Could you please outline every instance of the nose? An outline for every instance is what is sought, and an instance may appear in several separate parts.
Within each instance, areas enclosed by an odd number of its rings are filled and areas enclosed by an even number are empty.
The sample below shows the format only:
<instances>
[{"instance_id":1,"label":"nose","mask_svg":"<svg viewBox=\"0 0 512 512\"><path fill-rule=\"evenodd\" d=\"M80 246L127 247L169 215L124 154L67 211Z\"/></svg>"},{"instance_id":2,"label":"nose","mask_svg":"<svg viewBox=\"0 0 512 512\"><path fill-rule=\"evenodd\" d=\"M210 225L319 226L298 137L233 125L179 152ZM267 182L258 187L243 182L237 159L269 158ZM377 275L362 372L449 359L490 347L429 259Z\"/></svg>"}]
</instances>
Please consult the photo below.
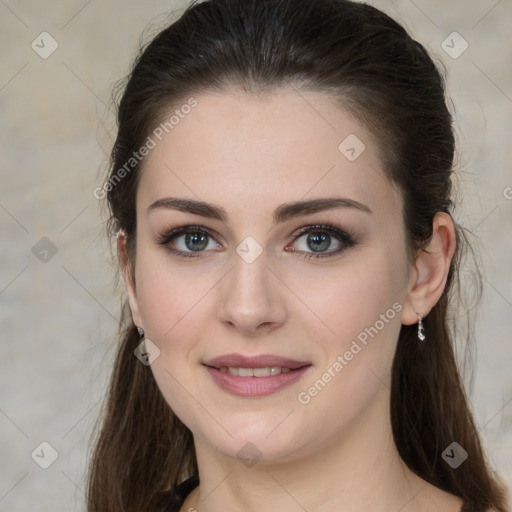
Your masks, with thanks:
<instances>
[{"instance_id":1,"label":"nose","mask_svg":"<svg viewBox=\"0 0 512 512\"><path fill-rule=\"evenodd\" d=\"M265 251L254 261L249 263L237 255L232 269L221 283L220 298L217 318L229 328L250 337L256 337L264 334L268 334L285 323L288 313L283 295L284 286L273 271L268 267Z\"/></svg>"}]
</instances>

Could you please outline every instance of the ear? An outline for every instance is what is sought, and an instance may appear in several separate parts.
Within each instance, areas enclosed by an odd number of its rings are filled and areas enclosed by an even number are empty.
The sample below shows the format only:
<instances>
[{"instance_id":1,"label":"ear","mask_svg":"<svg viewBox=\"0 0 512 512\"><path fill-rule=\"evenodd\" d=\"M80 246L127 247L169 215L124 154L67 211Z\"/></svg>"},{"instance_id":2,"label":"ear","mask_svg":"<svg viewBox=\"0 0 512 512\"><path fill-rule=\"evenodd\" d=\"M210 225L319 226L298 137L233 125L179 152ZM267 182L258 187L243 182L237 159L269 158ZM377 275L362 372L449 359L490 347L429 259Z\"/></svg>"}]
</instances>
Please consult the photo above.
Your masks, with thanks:
<instances>
[{"instance_id":1,"label":"ear","mask_svg":"<svg viewBox=\"0 0 512 512\"><path fill-rule=\"evenodd\" d=\"M456 237L454 224L451 216L443 212L438 212L433 218L433 233L427 247L419 251L410 275L409 290L402 313L402 322L405 326L417 323L419 314L425 318L437 302L444 291L451 261L456 249Z\"/></svg>"},{"instance_id":2,"label":"ear","mask_svg":"<svg viewBox=\"0 0 512 512\"><path fill-rule=\"evenodd\" d=\"M128 257L126 245L127 240L127 236L124 230L120 230L117 235L117 251L121 274L123 278L133 321L137 327L143 327L142 321L140 316L137 299L134 274Z\"/></svg>"}]
</instances>

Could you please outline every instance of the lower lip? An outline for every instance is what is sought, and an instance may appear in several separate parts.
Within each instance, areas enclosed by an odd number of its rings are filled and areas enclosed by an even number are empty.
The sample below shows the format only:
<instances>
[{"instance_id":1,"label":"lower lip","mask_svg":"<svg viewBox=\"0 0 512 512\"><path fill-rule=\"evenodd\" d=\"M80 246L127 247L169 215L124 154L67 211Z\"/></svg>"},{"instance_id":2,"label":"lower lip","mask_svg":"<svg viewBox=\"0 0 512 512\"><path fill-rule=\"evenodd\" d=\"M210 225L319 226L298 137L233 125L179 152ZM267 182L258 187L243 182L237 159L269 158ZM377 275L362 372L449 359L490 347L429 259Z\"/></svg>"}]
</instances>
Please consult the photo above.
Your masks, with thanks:
<instances>
[{"instance_id":1,"label":"lower lip","mask_svg":"<svg viewBox=\"0 0 512 512\"><path fill-rule=\"evenodd\" d=\"M272 376L264 377L243 377L226 373L211 367L205 366L207 370L217 385L222 389L234 395L246 397L261 397L269 395L278 391L292 384L302 377L305 372L311 367L307 366L287 372Z\"/></svg>"}]
</instances>

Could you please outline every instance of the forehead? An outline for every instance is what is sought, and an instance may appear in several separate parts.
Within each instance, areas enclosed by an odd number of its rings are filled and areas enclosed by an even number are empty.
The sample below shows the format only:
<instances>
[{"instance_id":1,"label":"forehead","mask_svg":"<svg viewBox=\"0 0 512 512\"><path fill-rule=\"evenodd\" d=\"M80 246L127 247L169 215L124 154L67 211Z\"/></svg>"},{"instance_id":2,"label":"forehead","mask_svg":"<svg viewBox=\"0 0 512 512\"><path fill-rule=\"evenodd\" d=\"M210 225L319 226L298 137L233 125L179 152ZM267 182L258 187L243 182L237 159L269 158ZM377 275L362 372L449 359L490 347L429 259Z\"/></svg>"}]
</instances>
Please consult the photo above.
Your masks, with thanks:
<instances>
[{"instance_id":1,"label":"forehead","mask_svg":"<svg viewBox=\"0 0 512 512\"><path fill-rule=\"evenodd\" d=\"M144 162L139 192L148 203L166 195L196 197L218 204L229 204L235 209L250 205L255 212L260 204L262 208L305 197L309 198L343 195L364 203L372 203L372 209L382 210L397 205L398 193L384 173L378 154L378 148L368 131L343 110L337 107L332 97L320 92L284 90L263 96L231 90L222 93L194 95L196 106L191 109L184 109L180 116L174 115L174 124L166 123L177 109L166 114L159 130L150 135L156 143Z\"/></svg>"}]
</instances>

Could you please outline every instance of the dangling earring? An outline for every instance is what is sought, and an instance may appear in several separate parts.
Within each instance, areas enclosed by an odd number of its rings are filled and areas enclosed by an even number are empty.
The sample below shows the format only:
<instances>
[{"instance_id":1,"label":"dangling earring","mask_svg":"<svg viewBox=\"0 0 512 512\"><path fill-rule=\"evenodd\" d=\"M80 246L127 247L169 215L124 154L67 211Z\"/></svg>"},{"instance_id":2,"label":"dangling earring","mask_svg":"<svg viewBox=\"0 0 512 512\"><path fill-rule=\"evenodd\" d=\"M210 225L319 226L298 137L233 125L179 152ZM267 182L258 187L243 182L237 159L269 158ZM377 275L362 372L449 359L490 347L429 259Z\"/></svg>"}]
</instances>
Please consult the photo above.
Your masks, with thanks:
<instances>
[{"instance_id":1,"label":"dangling earring","mask_svg":"<svg viewBox=\"0 0 512 512\"><path fill-rule=\"evenodd\" d=\"M418 316L418 337L421 343L423 343L426 337L424 333L424 329L423 322L422 323L423 316L419 315Z\"/></svg>"},{"instance_id":2,"label":"dangling earring","mask_svg":"<svg viewBox=\"0 0 512 512\"><path fill-rule=\"evenodd\" d=\"M138 332L141 337L143 338L145 333L144 329L141 327L137 327Z\"/></svg>"}]
</instances>

